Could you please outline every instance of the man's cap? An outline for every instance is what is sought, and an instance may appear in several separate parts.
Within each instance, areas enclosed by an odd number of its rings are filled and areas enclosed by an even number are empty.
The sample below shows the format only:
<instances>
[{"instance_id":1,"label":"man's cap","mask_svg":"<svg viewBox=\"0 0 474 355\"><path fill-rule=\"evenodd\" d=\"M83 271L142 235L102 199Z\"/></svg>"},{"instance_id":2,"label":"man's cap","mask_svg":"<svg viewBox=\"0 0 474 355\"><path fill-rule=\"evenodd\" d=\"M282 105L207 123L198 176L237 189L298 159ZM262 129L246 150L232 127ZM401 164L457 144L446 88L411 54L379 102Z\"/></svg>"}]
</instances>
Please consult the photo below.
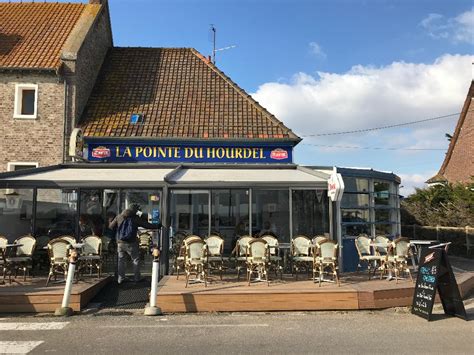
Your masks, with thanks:
<instances>
[{"instance_id":1,"label":"man's cap","mask_svg":"<svg viewBox=\"0 0 474 355\"><path fill-rule=\"evenodd\" d=\"M136 203L133 203L129 205L129 209L133 210L134 211L140 211L141 209L141 208L140 204Z\"/></svg>"}]
</instances>

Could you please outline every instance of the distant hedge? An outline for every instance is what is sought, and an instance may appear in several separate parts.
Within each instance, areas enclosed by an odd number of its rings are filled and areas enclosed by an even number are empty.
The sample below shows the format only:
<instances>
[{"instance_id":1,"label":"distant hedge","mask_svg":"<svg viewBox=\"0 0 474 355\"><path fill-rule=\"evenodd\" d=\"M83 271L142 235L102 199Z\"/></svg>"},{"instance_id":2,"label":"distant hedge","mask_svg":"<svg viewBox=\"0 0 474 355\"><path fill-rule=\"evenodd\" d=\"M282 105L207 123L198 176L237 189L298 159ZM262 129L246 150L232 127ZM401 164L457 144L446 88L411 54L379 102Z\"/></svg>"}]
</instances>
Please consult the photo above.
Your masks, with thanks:
<instances>
[{"instance_id":1,"label":"distant hedge","mask_svg":"<svg viewBox=\"0 0 474 355\"><path fill-rule=\"evenodd\" d=\"M421 189L416 189L415 193L402 200L401 205L401 214L402 224L408 225L413 224L428 226L437 226L435 225L455 227L474 226L474 180L467 184L455 184L437 185Z\"/></svg>"}]
</instances>

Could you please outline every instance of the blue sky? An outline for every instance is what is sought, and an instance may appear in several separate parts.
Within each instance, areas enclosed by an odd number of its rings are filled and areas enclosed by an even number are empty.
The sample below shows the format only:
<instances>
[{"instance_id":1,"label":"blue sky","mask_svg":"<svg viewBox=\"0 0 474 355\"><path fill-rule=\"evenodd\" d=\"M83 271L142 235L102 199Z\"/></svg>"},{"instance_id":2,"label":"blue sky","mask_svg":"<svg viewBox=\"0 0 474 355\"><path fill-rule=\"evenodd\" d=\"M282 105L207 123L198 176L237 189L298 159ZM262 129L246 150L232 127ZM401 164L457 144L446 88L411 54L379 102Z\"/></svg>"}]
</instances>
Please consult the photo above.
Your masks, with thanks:
<instances>
[{"instance_id":1,"label":"blue sky","mask_svg":"<svg viewBox=\"0 0 474 355\"><path fill-rule=\"evenodd\" d=\"M376 127L429 118L459 112L464 101L472 76L472 65L474 14L472 1L456 0L416 0L384 1L332 0L324 1L278 0L267 1L259 0L176 0L170 1L148 0L109 0L111 12L115 46L193 47L206 55L211 54L212 46L209 28L211 23L217 27L217 48L236 45L233 49L217 53L217 66L304 139L296 149L296 162L301 164L370 167L375 169L393 171L401 176L407 193L438 171L449 143L443 134L453 132L458 117L442 119L397 129L383 130L370 133L322 137L307 137L312 134ZM438 150L377 150L386 147L401 149L442 149Z\"/></svg>"}]
</instances>

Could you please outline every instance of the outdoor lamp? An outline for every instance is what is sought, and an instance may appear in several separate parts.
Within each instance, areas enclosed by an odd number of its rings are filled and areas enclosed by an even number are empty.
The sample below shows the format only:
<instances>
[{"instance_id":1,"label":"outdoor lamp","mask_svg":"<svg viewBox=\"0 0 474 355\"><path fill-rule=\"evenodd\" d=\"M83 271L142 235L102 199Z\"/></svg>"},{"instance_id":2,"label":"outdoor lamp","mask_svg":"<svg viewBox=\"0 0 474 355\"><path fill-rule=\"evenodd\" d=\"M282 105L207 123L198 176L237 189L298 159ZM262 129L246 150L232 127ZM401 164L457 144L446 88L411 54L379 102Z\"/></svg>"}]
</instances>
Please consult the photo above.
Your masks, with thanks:
<instances>
[{"instance_id":1,"label":"outdoor lamp","mask_svg":"<svg viewBox=\"0 0 474 355\"><path fill-rule=\"evenodd\" d=\"M21 195L19 194L14 190L13 191L5 194L6 200L6 208L9 209L17 209L20 207Z\"/></svg>"}]
</instances>

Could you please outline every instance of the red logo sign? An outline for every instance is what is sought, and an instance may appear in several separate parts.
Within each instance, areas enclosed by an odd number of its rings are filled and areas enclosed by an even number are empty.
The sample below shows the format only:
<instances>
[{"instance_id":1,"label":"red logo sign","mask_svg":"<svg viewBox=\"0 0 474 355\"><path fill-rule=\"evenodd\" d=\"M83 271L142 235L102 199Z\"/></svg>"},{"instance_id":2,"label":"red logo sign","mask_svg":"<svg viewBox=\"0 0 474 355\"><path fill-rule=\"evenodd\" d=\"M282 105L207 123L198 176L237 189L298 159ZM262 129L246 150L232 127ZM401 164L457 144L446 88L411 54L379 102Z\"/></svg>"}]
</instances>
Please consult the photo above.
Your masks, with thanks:
<instances>
[{"instance_id":1,"label":"red logo sign","mask_svg":"<svg viewBox=\"0 0 474 355\"><path fill-rule=\"evenodd\" d=\"M424 263L427 263L434 259L434 253L435 255L434 251L433 253L426 255L425 258Z\"/></svg>"},{"instance_id":2,"label":"red logo sign","mask_svg":"<svg viewBox=\"0 0 474 355\"><path fill-rule=\"evenodd\" d=\"M93 149L91 154L92 156L92 157L101 159L110 157L111 155L110 149L107 148L102 146L100 146L98 147Z\"/></svg>"},{"instance_id":3,"label":"red logo sign","mask_svg":"<svg viewBox=\"0 0 474 355\"><path fill-rule=\"evenodd\" d=\"M280 160L287 159L288 157L288 153L286 150L279 148L278 148L271 151L270 156L271 159Z\"/></svg>"}]
</instances>

